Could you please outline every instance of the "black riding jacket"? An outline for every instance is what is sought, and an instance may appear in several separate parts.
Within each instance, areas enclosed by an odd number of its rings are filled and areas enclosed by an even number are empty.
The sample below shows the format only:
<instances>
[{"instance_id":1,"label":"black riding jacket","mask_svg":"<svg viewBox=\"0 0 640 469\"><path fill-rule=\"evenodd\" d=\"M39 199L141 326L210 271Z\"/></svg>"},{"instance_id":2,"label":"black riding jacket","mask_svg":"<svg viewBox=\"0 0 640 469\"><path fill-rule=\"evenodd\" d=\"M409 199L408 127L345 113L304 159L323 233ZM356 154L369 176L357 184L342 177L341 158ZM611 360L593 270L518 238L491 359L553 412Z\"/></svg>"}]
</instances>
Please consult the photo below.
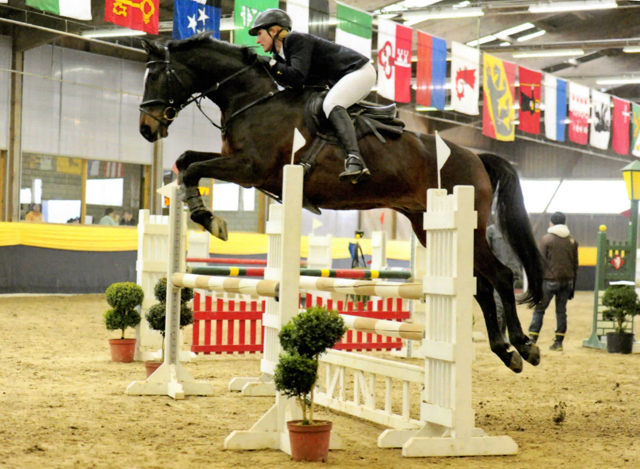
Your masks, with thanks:
<instances>
[{"instance_id":1,"label":"black riding jacket","mask_svg":"<svg viewBox=\"0 0 640 469\"><path fill-rule=\"evenodd\" d=\"M345 75L359 69L369 62L368 58L353 50L310 34L291 32L283 40L283 49L286 60L275 52L274 57L277 62L272 68L272 73L275 79L282 85L299 88L305 85L327 86L331 87Z\"/></svg>"}]
</instances>

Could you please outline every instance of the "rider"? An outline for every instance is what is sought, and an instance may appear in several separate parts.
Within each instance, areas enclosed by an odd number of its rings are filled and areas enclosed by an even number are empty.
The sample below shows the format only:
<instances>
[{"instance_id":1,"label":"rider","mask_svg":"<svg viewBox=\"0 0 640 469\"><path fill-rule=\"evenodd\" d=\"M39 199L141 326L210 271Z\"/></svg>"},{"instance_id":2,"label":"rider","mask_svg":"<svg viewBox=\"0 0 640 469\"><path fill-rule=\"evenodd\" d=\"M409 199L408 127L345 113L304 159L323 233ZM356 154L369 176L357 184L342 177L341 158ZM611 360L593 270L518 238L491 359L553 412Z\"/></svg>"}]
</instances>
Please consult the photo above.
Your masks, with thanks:
<instances>
[{"instance_id":1,"label":"rider","mask_svg":"<svg viewBox=\"0 0 640 469\"><path fill-rule=\"evenodd\" d=\"M278 9L268 9L258 15L248 34L258 37L256 42L261 45L264 51L273 53L273 58L259 56L271 69L276 80L282 84L296 88L300 88L305 85L319 85L331 87L323 102L323 111L335 130L337 136L347 155L345 161L345 171L340 174L340 179L349 179L355 184L359 179L371 175L359 151L355 129L346 109L367 96L376 82L376 73L370 59L353 50L310 34L291 32L292 20L285 11Z\"/></svg>"}]
</instances>

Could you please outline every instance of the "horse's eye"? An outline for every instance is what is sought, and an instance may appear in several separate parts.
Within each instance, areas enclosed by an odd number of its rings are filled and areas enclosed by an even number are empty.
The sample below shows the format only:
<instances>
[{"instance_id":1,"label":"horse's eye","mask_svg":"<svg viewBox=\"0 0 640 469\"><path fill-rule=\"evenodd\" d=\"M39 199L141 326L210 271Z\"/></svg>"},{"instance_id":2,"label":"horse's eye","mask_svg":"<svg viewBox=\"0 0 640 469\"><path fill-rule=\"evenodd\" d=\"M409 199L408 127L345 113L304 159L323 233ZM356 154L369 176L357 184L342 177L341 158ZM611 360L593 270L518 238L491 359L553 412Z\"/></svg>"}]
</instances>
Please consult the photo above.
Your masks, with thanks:
<instances>
[{"instance_id":1,"label":"horse's eye","mask_svg":"<svg viewBox=\"0 0 640 469\"><path fill-rule=\"evenodd\" d=\"M167 107L164 112L164 116L166 120L170 121L174 120L177 116L177 114L178 114L176 109L172 107Z\"/></svg>"}]
</instances>

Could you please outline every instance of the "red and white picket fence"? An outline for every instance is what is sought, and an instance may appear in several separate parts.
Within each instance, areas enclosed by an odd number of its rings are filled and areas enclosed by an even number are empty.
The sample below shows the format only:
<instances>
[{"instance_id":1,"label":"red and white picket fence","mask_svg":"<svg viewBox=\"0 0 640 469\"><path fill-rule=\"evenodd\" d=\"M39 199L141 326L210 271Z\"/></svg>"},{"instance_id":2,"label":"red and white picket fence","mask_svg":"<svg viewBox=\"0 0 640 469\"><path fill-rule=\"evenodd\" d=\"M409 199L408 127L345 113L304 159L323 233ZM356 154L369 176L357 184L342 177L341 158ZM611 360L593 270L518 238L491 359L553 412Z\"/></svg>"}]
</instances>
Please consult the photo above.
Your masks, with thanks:
<instances>
[{"instance_id":1,"label":"red and white picket fence","mask_svg":"<svg viewBox=\"0 0 640 469\"><path fill-rule=\"evenodd\" d=\"M262 319L265 309L266 300L230 300L196 292L194 299L194 319L191 351L195 353L211 354L234 353L256 353L263 352L264 342L264 329L262 325ZM331 310L337 310L340 314L377 319L391 320L400 322L411 317L406 301L400 298L388 298L365 302L337 301L307 294L302 297L305 306L325 306ZM382 336L377 334L359 332L350 330L333 349L349 351L379 351L398 350L402 348L402 339Z\"/></svg>"}]
</instances>

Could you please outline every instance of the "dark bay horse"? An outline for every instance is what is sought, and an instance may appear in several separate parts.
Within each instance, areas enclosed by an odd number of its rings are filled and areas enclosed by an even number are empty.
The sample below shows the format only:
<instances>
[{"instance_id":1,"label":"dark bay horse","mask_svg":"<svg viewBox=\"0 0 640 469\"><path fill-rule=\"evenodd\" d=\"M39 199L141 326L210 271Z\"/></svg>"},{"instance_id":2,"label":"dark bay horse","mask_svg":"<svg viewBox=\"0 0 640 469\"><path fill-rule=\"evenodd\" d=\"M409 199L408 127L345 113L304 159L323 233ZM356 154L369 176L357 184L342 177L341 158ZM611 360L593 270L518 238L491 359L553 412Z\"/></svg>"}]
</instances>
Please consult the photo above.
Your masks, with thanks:
<instances>
[{"instance_id":1,"label":"dark bay horse","mask_svg":"<svg viewBox=\"0 0 640 469\"><path fill-rule=\"evenodd\" d=\"M226 233L221 223L202 203L196 188L201 177L218 179L260 189L279 196L281 192L283 166L290 162L294 128L300 129L308 144L296 153L296 163L312 143L313 137L303 121L304 108L312 90L280 90L251 48L236 46L201 35L180 41L170 41L166 44L144 42L148 57L139 132L150 142L167 136L169 125L183 107L204 95L220 107L222 118L223 143L220 153L187 151L178 158L179 182L184 185L192 218L219 237L226 238ZM511 271L497 260L490 250L485 237L485 232L495 194L499 226L523 265L528 279L529 290L521 300L533 306L542 299L542 261L534 239L524 204L517 174L507 161L494 155L477 155L448 141L452 153L441 171L442 185L451 193L455 185L472 185L475 189L475 209L478 214L478 227L475 233L474 272L477 278L477 300L484 314L491 348L510 369L519 373L523 366L522 358L536 366L540 360L540 349L524 334L517 315ZM338 145L325 145L317 158L317 167L305 182L304 193L306 201L320 208L344 210L363 210L377 208L391 208L405 215L411 222L418 239L425 245L426 235L422 227L427 188L437 187L436 149L434 136L405 131L400 135L387 136L385 144L372 134L359 141L362 153L371 172L370 178L357 184L340 181L338 177L344 166L343 150ZM493 293L495 287L503 301L510 342L516 351L500 335Z\"/></svg>"}]
</instances>

